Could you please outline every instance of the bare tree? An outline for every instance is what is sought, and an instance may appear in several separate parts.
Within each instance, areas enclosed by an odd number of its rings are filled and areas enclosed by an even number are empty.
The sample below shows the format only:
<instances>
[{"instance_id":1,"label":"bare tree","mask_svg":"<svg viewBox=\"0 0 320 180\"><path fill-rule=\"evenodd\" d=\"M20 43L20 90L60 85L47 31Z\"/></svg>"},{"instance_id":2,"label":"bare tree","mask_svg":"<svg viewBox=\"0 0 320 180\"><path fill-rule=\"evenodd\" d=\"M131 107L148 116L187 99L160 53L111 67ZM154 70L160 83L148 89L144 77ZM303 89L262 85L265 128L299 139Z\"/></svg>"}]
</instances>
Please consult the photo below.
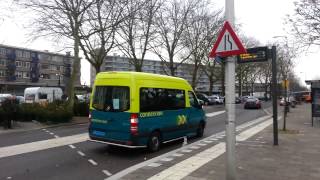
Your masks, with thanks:
<instances>
[{"instance_id":1,"label":"bare tree","mask_svg":"<svg viewBox=\"0 0 320 180\"><path fill-rule=\"evenodd\" d=\"M155 37L155 15L161 6L162 4L162 0L130 0L125 8L128 13L128 16L120 26L118 36L119 34L120 39L117 44L119 49L130 59L130 63L134 65L136 71L141 72L142 70L143 62L145 58L146 54L150 49L150 41L153 41Z\"/></svg>"},{"instance_id":2,"label":"bare tree","mask_svg":"<svg viewBox=\"0 0 320 180\"><path fill-rule=\"evenodd\" d=\"M219 28L222 22L221 17L221 11L213 12L211 13L207 7L208 3L205 1L201 3L203 4L199 4L196 10L191 12L187 21L186 31L184 32L183 41L185 47L188 52L187 54L190 54L188 61L193 65L193 69L189 72L192 76L191 86L194 88L197 86L198 79L201 72L201 67L205 62L209 58L207 58L209 50L213 43L213 39L214 39ZM213 77L211 77L211 78L213 82Z\"/></svg>"},{"instance_id":3,"label":"bare tree","mask_svg":"<svg viewBox=\"0 0 320 180\"><path fill-rule=\"evenodd\" d=\"M84 20L84 15L90 6L96 1L90 0L16 0L19 4L36 12L36 16L34 20L33 24L35 28L34 35L35 37L50 36L55 36L55 38L64 37L72 40L73 44L74 58L71 75L67 90L68 98L68 110L72 112L74 101L74 86L76 75L78 74L80 65L79 49L80 41L80 27Z\"/></svg>"},{"instance_id":4,"label":"bare tree","mask_svg":"<svg viewBox=\"0 0 320 180\"><path fill-rule=\"evenodd\" d=\"M156 23L157 33L160 37L153 41L153 51L165 65L164 69L165 73L175 76L177 68L180 65L190 57L190 53L188 54L184 54L183 57L177 57L183 53L185 47L182 41L182 36L186 28L189 14L193 11L196 6L200 1L198 0L167 0L164 4L160 9L156 16ZM169 72L166 72L168 68Z\"/></svg>"},{"instance_id":5,"label":"bare tree","mask_svg":"<svg viewBox=\"0 0 320 180\"><path fill-rule=\"evenodd\" d=\"M295 11L294 15L288 16L286 20L286 24L290 25L290 30L294 35L296 39L298 42L306 47L308 47L311 45L320 45L320 1L316 0L300 0L296 2L294 2L295 7Z\"/></svg>"},{"instance_id":6,"label":"bare tree","mask_svg":"<svg viewBox=\"0 0 320 180\"><path fill-rule=\"evenodd\" d=\"M115 46L115 42L116 32L119 27L120 23L122 23L127 16L127 12L124 11L124 7L128 4L128 1L108 0L95 0L95 2L87 11L85 15L85 21L81 24L80 31L80 39L81 37L80 46L86 59L95 69L96 73L99 73L101 70L101 66L105 58L108 54Z\"/></svg>"}]
</instances>

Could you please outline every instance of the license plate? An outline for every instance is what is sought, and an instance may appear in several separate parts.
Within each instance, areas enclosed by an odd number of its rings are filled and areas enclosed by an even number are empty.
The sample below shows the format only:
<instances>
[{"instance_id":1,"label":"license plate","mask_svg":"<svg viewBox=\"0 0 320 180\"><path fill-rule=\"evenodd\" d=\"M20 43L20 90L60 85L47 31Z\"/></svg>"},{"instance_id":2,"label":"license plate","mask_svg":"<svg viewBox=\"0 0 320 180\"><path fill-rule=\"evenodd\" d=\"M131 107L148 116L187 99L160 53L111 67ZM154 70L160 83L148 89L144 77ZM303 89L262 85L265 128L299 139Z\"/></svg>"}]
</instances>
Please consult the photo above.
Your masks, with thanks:
<instances>
[{"instance_id":1,"label":"license plate","mask_svg":"<svg viewBox=\"0 0 320 180\"><path fill-rule=\"evenodd\" d=\"M101 131L95 131L94 129L93 133L94 135L99 136L105 136L106 133Z\"/></svg>"}]
</instances>

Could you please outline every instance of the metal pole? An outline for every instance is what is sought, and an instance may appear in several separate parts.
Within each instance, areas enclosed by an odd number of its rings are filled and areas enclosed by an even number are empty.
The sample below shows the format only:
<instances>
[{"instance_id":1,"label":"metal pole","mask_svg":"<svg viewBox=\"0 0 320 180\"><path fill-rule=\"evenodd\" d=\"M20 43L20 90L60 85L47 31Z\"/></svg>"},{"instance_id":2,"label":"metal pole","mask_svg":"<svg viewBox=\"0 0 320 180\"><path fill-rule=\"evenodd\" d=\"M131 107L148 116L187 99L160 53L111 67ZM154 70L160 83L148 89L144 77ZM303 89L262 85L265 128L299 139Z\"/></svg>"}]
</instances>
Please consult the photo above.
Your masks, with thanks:
<instances>
[{"instance_id":1,"label":"metal pole","mask_svg":"<svg viewBox=\"0 0 320 180\"><path fill-rule=\"evenodd\" d=\"M273 127L274 141L274 145L278 145L278 121L277 96L277 72L276 55L276 46L272 46L272 90L273 108Z\"/></svg>"},{"instance_id":2,"label":"metal pole","mask_svg":"<svg viewBox=\"0 0 320 180\"><path fill-rule=\"evenodd\" d=\"M226 179L229 180L235 180L236 178L236 171L235 148L235 102L234 104L235 98L235 64L236 60L235 57L228 57L226 60L225 72L226 90L226 96L225 94L226 100L227 119L226 124L226 162L227 160L226 169L227 167L226 174ZM234 25L234 0L226 0L225 19L232 25Z\"/></svg>"}]
</instances>

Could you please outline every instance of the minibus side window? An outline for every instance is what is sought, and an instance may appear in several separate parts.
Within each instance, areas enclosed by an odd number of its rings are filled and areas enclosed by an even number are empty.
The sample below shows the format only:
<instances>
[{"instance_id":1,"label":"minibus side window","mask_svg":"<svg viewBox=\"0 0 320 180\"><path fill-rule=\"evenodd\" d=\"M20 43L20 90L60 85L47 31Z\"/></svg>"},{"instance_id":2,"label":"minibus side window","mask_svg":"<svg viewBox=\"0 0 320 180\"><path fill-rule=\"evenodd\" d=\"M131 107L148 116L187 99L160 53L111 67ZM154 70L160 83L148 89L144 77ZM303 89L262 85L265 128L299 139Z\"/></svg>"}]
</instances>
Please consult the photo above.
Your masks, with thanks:
<instances>
[{"instance_id":1,"label":"minibus side window","mask_svg":"<svg viewBox=\"0 0 320 180\"><path fill-rule=\"evenodd\" d=\"M193 107L199 107L199 104L197 100L195 95L194 94L194 93L189 91L188 93L189 95L190 105Z\"/></svg>"},{"instance_id":2,"label":"minibus side window","mask_svg":"<svg viewBox=\"0 0 320 180\"><path fill-rule=\"evenodd\" d=\"M171 110L181 109L185 108L185 94L184 90L173 89L157 88L141 88L140 91L140 112L156 111Z\"/></svg>"},{"instance_id":3,"label":"minibus side window","mask_svg":"<svg viewBox=\"0 0 320 180\"><path fill-rule=\"evenodd\" d=\"M96 110L104 111L119 112L126 111L130 109L130 98L129 87L115 86L96 86L95 92L92 105Z\"/></svg>"}]
</instances>

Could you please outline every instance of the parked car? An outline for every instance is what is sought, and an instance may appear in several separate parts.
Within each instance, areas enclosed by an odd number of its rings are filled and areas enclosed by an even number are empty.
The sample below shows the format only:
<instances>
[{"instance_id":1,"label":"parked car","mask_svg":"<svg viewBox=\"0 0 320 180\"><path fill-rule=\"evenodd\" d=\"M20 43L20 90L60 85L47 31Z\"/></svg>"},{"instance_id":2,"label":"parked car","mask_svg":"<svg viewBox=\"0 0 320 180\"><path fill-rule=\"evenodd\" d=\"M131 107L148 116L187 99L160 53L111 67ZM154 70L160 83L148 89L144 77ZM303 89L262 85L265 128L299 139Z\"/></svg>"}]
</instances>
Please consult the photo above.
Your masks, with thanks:
<instances>
[{"instance_id":1,"label":"parked car","mask_svg":"<svg viewBox=\"0 0 320 180\"><path fill-rule=\"evenodd\" d=\"M202 100L203 102L204 100L204 105L213 105L214 103L215 102L211 99L205 94L201 93L197 93L196 95L198 99Z\"/></svg>"},{"instance_id":2,"label":"parked car","mask_svg":"<svg viewBox=\"0 0 320 180\"><path fill-rule=\"evenodd\" d=\"M241 99L238 97L235 98L235 103L238 104L242 103L241 102Z\"/></svg>"},{"instance_id":3,"label":"parked car","mask_svg":"<svg viewBox=\"0 0 320 180\"><path fill-rule=\"evenodd\" d=\"M25 99L24 96L16 96L17 101L18 99L19 104L25 103Z\"/></svg>"},{"instance_id":4,"label":"parked car","mask_svg":"<svg viewBox=\"0 0 320 180\"><path fill-rule=\"evenodd\" d=\"M211 95L213 96L208 96L208 97L210 100L211 101L215 104L223 104L224 102L223 98L220 98L222 97L215 95Z\"/></svg>"},{"instance_id":5,"label":"parked car","mask_svg":"<svg viewBox=\"0 0 320 180\"><path fill-rule=\"evenodd\" d=\"M250 109L252 108L257 109L261 109L261 101L257 98L248 98L244 104L244 108L246 109Z\"/></svg>"},{"instance_id":6,"label":"parked car","mask_svg":"<svg viewBox=\"0 0 320 180\"><path fill-rule=\"evenodd\" d=\"M6 100L7 98L11 98L13 96L10 94L0 94L0 107L2 103L2 102Z\"/></svg>"}]
</instances>

